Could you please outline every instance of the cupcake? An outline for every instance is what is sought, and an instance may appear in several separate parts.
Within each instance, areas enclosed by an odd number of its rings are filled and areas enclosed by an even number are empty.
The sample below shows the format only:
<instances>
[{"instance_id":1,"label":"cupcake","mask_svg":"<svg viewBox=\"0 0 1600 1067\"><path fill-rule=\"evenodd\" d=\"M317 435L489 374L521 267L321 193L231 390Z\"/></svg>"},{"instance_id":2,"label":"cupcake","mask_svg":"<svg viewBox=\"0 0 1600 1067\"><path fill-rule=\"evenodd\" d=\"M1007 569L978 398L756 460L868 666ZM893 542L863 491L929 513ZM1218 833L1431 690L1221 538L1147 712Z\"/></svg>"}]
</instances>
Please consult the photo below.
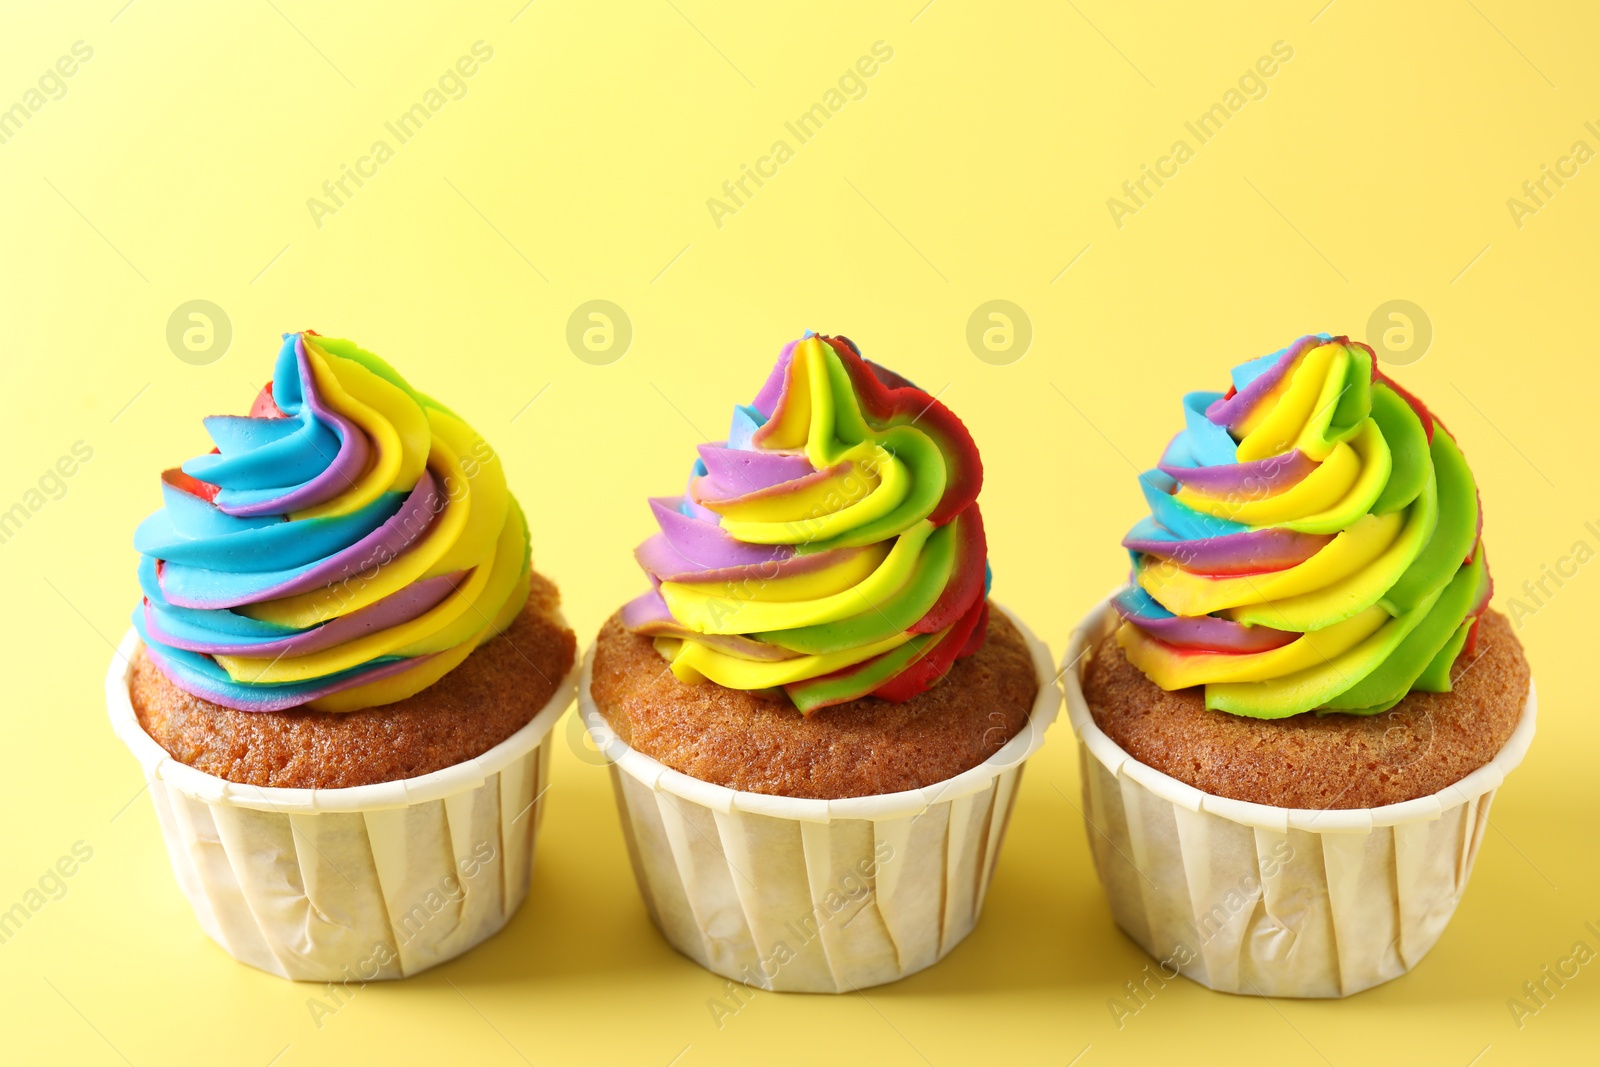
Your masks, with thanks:
<instances>
[{"instance_id":1,"label":"cupcake","mask_svg":"<svg viewBox=\"0 0 1600 1067\"><path fill-rule=\"evenodd\" d=\"M979 495L983 470L971 435L947 408L900 376L863 359L849 339L809 334L787 346L752 404L736 406L727 440L700 446L684 494L649 501L659 530L635 551L651 587L605 623L587 657L578 697L585 722L608 759L635 874L650 917L674 948L718 974L765 989L840 992L892 981L933 964L970 932L981 910L1025 759L1037 749L1059 703L1049 654L1018 619L988 599L989 574Z\"/></svg>"},{"instance_id":2,"label":"cupcake","mask_svg":"<svg viewBox=\"0 0 1600 1067\"><path fill-rule=\"evenodd\" d=\"M205 931L237 959L289 979L347 982L406 976L466 951L501 928L526 896L550 753L542 740L571 698L576 648L554 585L531 569L527 525L494 452L462 418L410 386L387 362L353 344L307 332L286 335L268 383L244 415L205 418L213 450L161 475L164 505L135 532L142 599L106 681L112 724L142 763L176 875Z\"/></svg>"},{"instance_id":3,"label":"cupcake","mask_svg":"<svg viewBox=\"0 0 1600 1067\"><path fill-rule=\"evenodd\" d=\"M1066 697L1080 748L1089 839L1117 923L1163 965L1218 990L1279 996L1343 997L1406 973L1437 941L1463 892L1497 787L1531 742L1536 708L1529 667L1506 619L1488 606L1492 589L1475 480L1455 438L1422 403L1378 370L1368 346L1319 334L1234 368L1227 393L1193 392L1183 398L1184 426L1140 484L1151 511L1122 542L1134 560L1130 583L1083 621L1066 655Z\"/></svg>"}]
</instances>

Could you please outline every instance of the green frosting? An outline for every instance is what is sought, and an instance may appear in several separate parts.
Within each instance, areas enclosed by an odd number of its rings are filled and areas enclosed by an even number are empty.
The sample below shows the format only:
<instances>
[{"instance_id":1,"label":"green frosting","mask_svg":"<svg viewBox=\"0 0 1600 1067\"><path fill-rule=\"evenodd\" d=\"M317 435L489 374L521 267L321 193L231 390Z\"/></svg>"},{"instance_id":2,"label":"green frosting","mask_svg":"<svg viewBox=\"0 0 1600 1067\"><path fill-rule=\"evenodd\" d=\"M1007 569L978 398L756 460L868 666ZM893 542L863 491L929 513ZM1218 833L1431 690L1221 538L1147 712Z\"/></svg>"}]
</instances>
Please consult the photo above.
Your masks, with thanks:
<instances>
[{"instance_id":1,"label":"green frosting","mask_svg":"<svg viewBox=\"0 0 1600 1067\"><path fill-rule=\"evenodd\" d=\"M1449 691L1451 669L1470 648L1492 587L1482 545L1477 483L1455 440L1423 404L1375 368L1371 350L1346 338L1314 334L1274 354L1236 367L1227 393L1191 393L1184 398L1185 427L1169 444L1158 469L1140 476L1150 512L1123 540L1134 561L1133 582L1112 599L1124 622L1116 637L1127 659L1168 691L1204 686L1207 708L1274 720L1310 711L1370 715L1391 708L1413 690Z\"/></svg>"}]
</instances>

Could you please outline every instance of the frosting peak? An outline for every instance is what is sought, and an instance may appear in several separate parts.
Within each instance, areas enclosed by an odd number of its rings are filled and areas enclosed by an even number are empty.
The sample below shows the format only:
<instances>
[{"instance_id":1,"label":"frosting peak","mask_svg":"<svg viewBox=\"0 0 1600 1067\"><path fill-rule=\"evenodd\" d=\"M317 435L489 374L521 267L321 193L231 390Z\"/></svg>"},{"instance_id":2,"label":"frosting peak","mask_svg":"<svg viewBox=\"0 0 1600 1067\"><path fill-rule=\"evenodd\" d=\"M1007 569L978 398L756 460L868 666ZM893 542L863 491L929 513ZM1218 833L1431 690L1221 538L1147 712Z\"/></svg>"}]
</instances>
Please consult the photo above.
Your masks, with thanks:
<instances>
[{"instance_id":1,"label":"frosting peak","mask_svg":"<svg viewBox=\"0 0 1600 1067\"><path fill-rule=\"evenodd\" d=\"M787 345L753 403L736 407L727 440L701 446L684 496L650 501L660 531L637 548L636 557L652 581L652 589L623 608L624 625L651 637L677 677L747 690L782 688L803 713L869 695L905 701L940 681L956 658L979 649L986 631L986 544L976 499L982 482L981 462L968 431L947 408L897 374L867 362L848 338L808 335Z\"/></svg>"},{"instance_id":2,"label":"frosting peak","mask_svg":"<svg viewBox=\"0 0 1600 1067\"><path fill-rule=\"evenodd\" d=\"M1125 621L1117 637L1129 659L1164 690L1204 685L1208 708L1259 718L1281 718L1312 710L1369 715L1389 709L1412 690L1449 691L1451 664L1474 644L1478 619L1487 607L1491 585L1480 537L1481 519L1475 481L1454 440L1427 408L1376 369L1371 349L1342 337L1315 335L1234 368L1228 392L1194 392L1183 398L1185 428L1171 441L1157 468L1139 476L1151 512L1122 541L1133 557L1132 583L1112 600Z\"/></svg>"},{"instance_id":3,"label":"frosting peak","mask_svg":"<svg viewBox=\"0 0 1600 1067\"><path fill-rule=\"evenodd\" d=\"M203 420L215 449L161 475L164 507L142 522L135 535L143 600L133 619L149 655L177 686L223 706L255 712L304 706L339 712L394 702L431 685L512 620L526 598L531 566L524 518L487 443L448 409L413 389L385 361L351 343L306 332L285 335L270 384L257 395L247 416L217 415Z\"/></svg>"}]
</instances>

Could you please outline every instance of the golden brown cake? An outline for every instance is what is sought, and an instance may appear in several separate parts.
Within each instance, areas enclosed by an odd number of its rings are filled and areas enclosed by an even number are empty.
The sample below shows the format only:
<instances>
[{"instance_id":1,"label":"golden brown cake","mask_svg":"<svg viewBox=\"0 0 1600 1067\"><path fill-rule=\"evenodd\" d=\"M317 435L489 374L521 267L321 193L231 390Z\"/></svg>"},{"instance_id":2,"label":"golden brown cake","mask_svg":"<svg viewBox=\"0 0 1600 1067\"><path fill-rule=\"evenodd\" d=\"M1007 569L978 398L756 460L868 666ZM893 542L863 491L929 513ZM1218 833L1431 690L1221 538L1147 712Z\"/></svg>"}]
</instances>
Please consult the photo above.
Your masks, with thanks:
<instances>
[{"instance_id":1,"label":"golden brown cake","mask_svg":"<svg viewBox=\"0 0 1600 1067\"><path fill-rule=\"evenodd\" d=\"M1450 693L1411 692L1390 711L1368 717L1307 713L1280 720L1255 719L1206 709L1200 687L1164 692L1128 661L1114 634L1100 641L1084 671L1082 692L1097 725L1133 758L1205 792L1233 799L1290 808L1341 809L1375 807L1431 795L1493 760L1519 722L1529 688L1530 668L1504 614L1491 610L1484 617L1475 658L1454 664Z\"/></svg>"},{"instance_id":2,"label":"golden brown cake","mask_svg":"<svg viewBox=\"0 0 1600 1067\"><path fill-rule=\"evenodd\" d=\"M393 704L348 713L298 710L251 712L225 708L176 687L140 649L134 664L129 693L141 726L174 758L201 771L239 783L268 787L343 788L414 777L469 760L491 749L526 724L546 704L571 667L575 654L575 635L559 618L556 586L535 571L527 604L507 630L483 644L435 684Z\"/></svg>"},{"instance_id":3,"label":"golden brown cake","mask_svg":"<svg viewBox=\"0 0 1600 1067\"><path fill-rule=\"evenodd\" d=\"M622 741L669 767L706 782L751 792L814 799L866 796L924 787L955 776L988 758L1024 727L1039 689L1033 663L1025 638L1002 612L991 609L986 639L976 654L958 660L939 684L899 704L868 695L806 717L784 698L702 682L686 683L675 678L648 638L629 632L616 615L604 625L597 640L591 694L596 706Z\"/></svg>"}]
</instances>

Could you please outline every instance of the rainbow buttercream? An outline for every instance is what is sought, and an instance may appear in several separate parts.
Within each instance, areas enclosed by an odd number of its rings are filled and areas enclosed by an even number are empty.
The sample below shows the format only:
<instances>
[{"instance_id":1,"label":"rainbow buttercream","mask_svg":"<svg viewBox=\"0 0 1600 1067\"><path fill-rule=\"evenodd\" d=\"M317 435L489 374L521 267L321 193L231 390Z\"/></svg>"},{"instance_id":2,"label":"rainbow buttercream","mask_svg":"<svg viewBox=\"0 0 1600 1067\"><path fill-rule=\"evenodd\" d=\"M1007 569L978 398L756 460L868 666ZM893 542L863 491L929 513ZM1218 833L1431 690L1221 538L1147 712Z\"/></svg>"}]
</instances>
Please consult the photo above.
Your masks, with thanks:
<instances>
[{"instance_id":1,"label":"rainbow buttercream","mask_svg":"<svg viewBox=\"0 0 1600 1067\"><path fill-rule=\"evenodd\" d=\"M1195 392L1183 397L1186 428L1172 440L1156 469L1139 476L1151 512L1123 541L1135 561L1131 583L1112 602L1125 621L1117 637L1128 658L1164 690L1204 685L1207 707L1248 717L1281 718L1309 711L1372 714L1391 708L1412 690L1449 691L1451 665L1471 649L1492 588L1481 541L1481 516L1475 481L1454 439L1428 409L1378 370L1367 345L1318 334L1234 368L1228 393Z\"/></svg>"},{"instance_id":2,"label":"rainbow buttercream","mask_svg":"<svg viewBox=\"0 0 1600 1067\"><path fill-rule=\"evenodd\" d=\"M142 522L135 535L143 600L133 620L151 658L177 686L220 705L251 712L303 707L327 711L348 711L398 701L431 685L514 619L527 596L531 568L526 524L491 447L456 414L410 387L385 361L351 343L306 332L286 335L269 385L256 397L248 416L214 416L203 420L216 449L162 474L164 507Z\"/></svg>"},{"instance_id":3,"label":"rainbow buttercream","mask_svg":"<svg viewBox=\"0 0 1600 1067\"><path fill-rule=\"evenodd\" d=\"M863 359L852 341L809 334L787 346L753 403L736 408L727 441L702 445L684 496L650 500L660 531L637 548L636 557L652 581L652 590L624 606L622 621L630 630L651 637L677 678L745 690L783 690L803 713L869 695L904 702L940 681L957 658L977 652L986 636L988 573L984 529L976 501L983 476L978 452L963 424L941 403L896 374Z\"/></svg>"}]
</instances>

